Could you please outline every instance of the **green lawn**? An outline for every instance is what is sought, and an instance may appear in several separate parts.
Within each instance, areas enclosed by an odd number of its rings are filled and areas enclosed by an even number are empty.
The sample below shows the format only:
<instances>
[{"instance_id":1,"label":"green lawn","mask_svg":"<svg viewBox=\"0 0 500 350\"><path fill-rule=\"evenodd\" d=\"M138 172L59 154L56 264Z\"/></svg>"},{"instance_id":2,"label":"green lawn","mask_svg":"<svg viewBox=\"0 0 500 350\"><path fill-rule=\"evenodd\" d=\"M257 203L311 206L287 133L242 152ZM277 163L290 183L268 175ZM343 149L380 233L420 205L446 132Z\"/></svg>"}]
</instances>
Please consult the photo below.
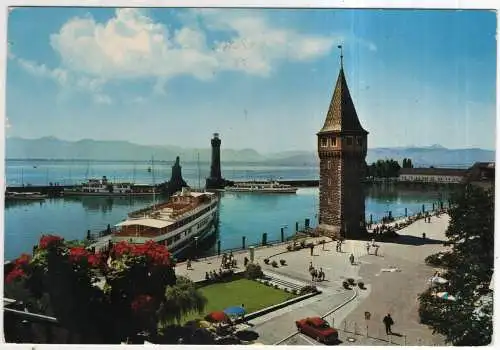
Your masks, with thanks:
<instances>
[{"instance_id":1,"label":"green lawn","mask_svg":"<svg viewBox=\"0 0 500 350\"><path fill-rule=\"evenodd\" d=\"M294 297L293 294L285 292L282 290L273 288L254 281L242 278L230 282L213 284L200 288L203 295L207 298L208 302L204 312L199 315L193 314L185 316L181 322L183 323L189 320L197 318L203 318L209 313L213 311L222 311L226 308L232 306L240 306L243 304L246 311L250 313L287 300Z\"/></svg>"}]
</instances>

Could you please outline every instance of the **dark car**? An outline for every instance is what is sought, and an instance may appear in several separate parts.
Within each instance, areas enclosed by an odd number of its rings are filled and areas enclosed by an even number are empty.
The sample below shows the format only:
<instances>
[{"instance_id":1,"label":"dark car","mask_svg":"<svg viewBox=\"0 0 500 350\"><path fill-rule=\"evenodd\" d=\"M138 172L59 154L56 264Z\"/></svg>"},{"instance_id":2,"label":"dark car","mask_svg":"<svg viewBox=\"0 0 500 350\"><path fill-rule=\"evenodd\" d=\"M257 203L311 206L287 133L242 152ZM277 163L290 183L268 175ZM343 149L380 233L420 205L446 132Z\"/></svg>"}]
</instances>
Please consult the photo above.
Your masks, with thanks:
<instances>
[{"instance_id":1,"label":"dark car","mask_svg":"<svg viewBox=\"0 0 500 350\"><path fill-rule=\"evenodd\" d=\"M323 319L319 317L310 317L296 321L296 324L298 331L311 337L315 339L319 342L327 344L336 342L338 339L338 334L337 330L333 328Z\"/></svg>"}]
</instances>

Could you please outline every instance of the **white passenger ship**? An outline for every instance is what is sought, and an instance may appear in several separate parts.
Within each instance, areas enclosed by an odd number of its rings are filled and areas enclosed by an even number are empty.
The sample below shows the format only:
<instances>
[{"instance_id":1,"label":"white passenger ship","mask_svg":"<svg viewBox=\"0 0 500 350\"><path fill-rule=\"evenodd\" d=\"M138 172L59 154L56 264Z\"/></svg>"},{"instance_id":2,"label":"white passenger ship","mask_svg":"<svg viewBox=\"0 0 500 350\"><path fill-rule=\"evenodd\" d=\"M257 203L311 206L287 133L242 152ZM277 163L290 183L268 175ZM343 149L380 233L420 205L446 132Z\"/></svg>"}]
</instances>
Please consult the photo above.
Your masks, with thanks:
<instances>
[{"instance_id":1,"label":"white passenger ship","mask_svg":"<svg viewBox=\"0 0 500 350\"><path fill-rule=\"evenodd\" d=\"M248 181L246 182L235 182L233 186L229 186L225 187L225 192L241 192L264 193L296 193L298 189L297 187L293 187L285 184L281 184L276 181Z\"/></svg>"},{"instance_id":2,"label":"white passenger ship","mask_svg":"<svg viewBox=\"0 0 500 350\"><path fill-rule=\"evenodd\" d=\"M215 223L218 216L218 198L215 193L207 192L193 192L188 188L183 188L181 192L175 194L166 202L150 206L128 214L128 219L115 225L112 234L100 238L98 242L93 244L97 250L103 249L110 242L128 241L132 243L143 243L150 240L166 245L172 254L177 254L191 245L198 243L215 231Z\"/></svg>"},{"instance_id":3,"label":"white passenger ship","mask_svg":"<svg viewBox=\"0 0 500 350\"><path fill-rule=\"evenodd\" d=\"M153 186L149 185L140 185L127 182L110 182L105 175L100 179L90 179L79 186L70 189L66 188L63 193L66 196L124 196L153 195Z\"/></svg>"}]
</instances>

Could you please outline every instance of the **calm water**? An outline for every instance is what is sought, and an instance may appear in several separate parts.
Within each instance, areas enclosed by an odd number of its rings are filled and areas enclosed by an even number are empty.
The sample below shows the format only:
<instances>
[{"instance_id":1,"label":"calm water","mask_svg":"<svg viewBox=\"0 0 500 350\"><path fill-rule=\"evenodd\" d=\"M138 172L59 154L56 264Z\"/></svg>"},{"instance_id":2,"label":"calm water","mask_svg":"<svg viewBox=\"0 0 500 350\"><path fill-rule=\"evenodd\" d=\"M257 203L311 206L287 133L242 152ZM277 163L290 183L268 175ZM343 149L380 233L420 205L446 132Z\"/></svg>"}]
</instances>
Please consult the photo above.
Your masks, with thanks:
<instances>
[{"instance_id":1,"label":"calm water","mask_svg":"<svg viewBox=\"0 0 500 350\"><path fill-rule=\"evenodd\" d=\"M50 182L69 185L80 183L88 178L105 176L114 181L128 181L146 184L159 183L170 180L171 168L174 162L154 162L154 171L148 172L151 162L145 162L62 161L18 160L7 160L6 165L6 184L11 185L29 184L34 185L46 185ZM300 167L270 166L250 164L222 164L222 173L225 178L233 180L281 178L286 179L318 179L318 167ZM199 181L203 187L205 178L210 174L210 164L201 162L199 166L192 162L185 162L181 160L183 177L190 186L197 187Z\"/></svg>"},{"instance_id":2,"label":"calm water","mask_svg":"<svg viewBox=\"0 0 500 350\"><path fill-rule=\"evenodd\" d=\"M151 204L152 199L136 198L127 199L121 198L70 198L50 199L41 203L32 203L6 202L5 207L5 260L11 259L23 252L30 252L32 247L38 240L41 233L56 233L68 239L83 239L88 229L95 233L104 229L107 224L113 225L124 219L128 212ZM268 240L280 239L280 228L286 225L285 234L292 234L297 220L303 228L305 218L311 219L311 225L317 225L318 188L303 188L295 194L265 195L224 193L221 198L219 235L222 249L241 247L242 236L246 236L247 245L259 242L263 232L268 232ZM420 211L423 203L428 208L432 208L432 203L447 198L447 193L407 191L371 188L367 193L366 206L367 219L373 214L374 221L387 214L388 209L392 211L394 216L402 216L408 207L408 214ZM269 172L267 174L277 178L276 172ZM290 170L282 170L281 174L287 174Z\"/></svg>"}]
</instances>

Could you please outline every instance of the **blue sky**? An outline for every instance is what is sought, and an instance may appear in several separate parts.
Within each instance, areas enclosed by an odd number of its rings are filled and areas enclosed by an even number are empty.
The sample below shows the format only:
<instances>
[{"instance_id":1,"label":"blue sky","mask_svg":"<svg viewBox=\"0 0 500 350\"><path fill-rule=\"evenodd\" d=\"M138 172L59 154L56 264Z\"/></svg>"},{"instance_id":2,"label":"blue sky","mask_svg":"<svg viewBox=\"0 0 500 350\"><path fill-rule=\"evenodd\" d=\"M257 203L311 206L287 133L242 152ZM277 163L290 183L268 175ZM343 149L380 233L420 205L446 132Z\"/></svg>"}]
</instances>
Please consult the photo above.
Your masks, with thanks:
<instances>
[{"instance_id":1,"label":"blue sky","mask_svg":"<svg viewBox=\"0 0 500 350\"><path fill-rule=\"evenodd\" d=\"M68 8L17 8L10 13L8 22L9 58L7 65L7 135L31 138L53 136L67 140L92 139L125 140L140 144L191 147L208 147L212 132L220 132L225 148L252 148L264 153L291 150L313 150L316 146L316 133L322 127L339 69L338 43L344 45L344 64L349 86L361 123L369 132L369 147L424 146L439 144L451 148L477 147L494 149L496 104L496 14L488 11L386 10L279 10L249 9L245 10Z\"/></svg>"}]
</instances>

